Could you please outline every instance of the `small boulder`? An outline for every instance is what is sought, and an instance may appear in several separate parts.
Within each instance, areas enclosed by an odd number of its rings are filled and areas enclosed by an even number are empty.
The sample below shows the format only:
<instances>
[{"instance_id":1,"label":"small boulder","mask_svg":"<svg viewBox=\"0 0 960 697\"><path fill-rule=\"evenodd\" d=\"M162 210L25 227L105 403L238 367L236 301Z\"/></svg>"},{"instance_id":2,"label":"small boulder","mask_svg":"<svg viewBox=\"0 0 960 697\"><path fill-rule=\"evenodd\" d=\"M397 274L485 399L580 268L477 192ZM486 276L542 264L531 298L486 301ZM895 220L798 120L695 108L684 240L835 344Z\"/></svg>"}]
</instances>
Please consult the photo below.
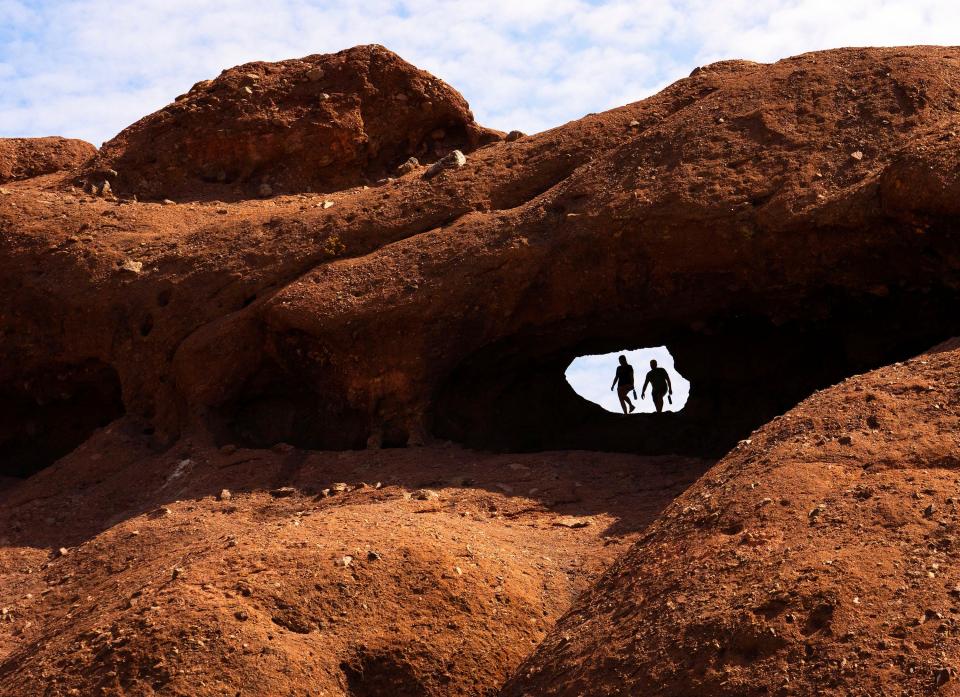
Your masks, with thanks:
<instances>
[{"instance_id":1,"label":"small boulder","mask_svg":"<svg viewBox=\"0 0 960 697\"><path fill-rule=\"evenodd\" d=\"M288 487L281 487L274 489L269 492L272 497L277 498L284 498L294 496L297 492L296 488L287 486Z\"/></svg>"},{"instance_id":2,"label":"small boulder","mask_svg":"<svg viewBox=\"0 0 960 697\"><path fill-rule=\"evenodd\" d=\"M414 171L420 166L419 160L415 157L410 157L405 162L398 166L397 171L399 175L404 175Z\"/></svg>"},{"instance_id":3,"label":"small boulder","mask_svg":"<svg viewBox=\"0 0 960 697\"><path fill-rule=\"evenodd\" d=\"M449 169L457 169L465 165L467 161L466 156L459 150L454 150L429 167L424 174L424 179L430 179L436 176L442 172Z\"/></svg>"},{"instance_id":4,"label":"small boulder","mask_svg":"<svg viewBox=\"0 0 960 697\"><path fill-rule=\"evenodd\" d=\"M513 142L525 137L526 134L518 130L512 130L506 135L505 140L508 142Z\"/></svg>"}]
</instances>

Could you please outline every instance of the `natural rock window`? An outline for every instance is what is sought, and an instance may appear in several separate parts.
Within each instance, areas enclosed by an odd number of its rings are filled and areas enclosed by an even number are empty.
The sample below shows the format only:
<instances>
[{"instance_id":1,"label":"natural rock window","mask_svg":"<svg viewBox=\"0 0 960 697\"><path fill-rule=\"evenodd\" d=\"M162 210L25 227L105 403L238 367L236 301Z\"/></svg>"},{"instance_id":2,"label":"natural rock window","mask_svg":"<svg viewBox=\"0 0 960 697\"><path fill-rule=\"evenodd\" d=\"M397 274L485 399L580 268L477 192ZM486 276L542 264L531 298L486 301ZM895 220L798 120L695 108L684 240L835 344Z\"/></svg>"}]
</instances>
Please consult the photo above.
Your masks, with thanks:
<instances>
[{"instance_id":1,"label":"natural rock window","mask_svg":"<svg viewBox=\"0 0 960 697\"><path fill-rule=\"evenodd\" d=\"M579 396L602 407L607 411L623 414L616 389L611 390L611 385L616 374L620 356L625 356L629 365L633 367L637 398L630 392L628 397L635 408L631 415L656 412L651 389L647 388L645 398L639 398L647 372L651 369L650 360L656 360L659 367L668 371L673 390L672 397L664 400L663 411L679 412L686 404L690 391L690 382L675 370L673 357L665 346L620 351L597 355L585 355L575 358L565 370L566 380Z\"/></svg>"}]
</instances>

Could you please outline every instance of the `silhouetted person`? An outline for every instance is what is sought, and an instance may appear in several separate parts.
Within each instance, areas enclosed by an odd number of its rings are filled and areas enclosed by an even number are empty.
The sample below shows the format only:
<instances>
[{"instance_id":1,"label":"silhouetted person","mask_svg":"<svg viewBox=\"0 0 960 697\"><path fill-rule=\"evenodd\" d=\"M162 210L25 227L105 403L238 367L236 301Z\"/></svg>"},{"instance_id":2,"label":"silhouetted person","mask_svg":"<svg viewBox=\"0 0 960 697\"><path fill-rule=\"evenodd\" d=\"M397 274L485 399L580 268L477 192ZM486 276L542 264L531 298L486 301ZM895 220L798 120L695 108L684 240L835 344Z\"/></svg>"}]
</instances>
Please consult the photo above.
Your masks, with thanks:
<instances>
[{"instance_id":1,"label":"silhouetted person","mask_svg":"<svg viewBox=\"0 0 960 697\"><path fill-rule=\"evenodd\" d=\"M617 368L615 377L611 387L611 391L619 384L617 391L622 410L626 414L635 410L635 407L627 395L632 389L635 399L637 398L635 388L633 367L628 363L626 357L622 355L619 358L620 365Z\"/></svg>"},{"instance_id":2,"label":"silhouetted person","mask_svg":"<svg viewBox=\"0 0 960 697\"><path fill-rule=\"evenodd\" d=\"M662 412L663 404L663 399L666 394L672 395L672 387L668 373L665 369L658 367L657 360L650 360L651 370L647 373L644 384L641 391L641 399L644 398L648 384L651 388L651 393L657 412Z\"/></svg>"}]
</instances>

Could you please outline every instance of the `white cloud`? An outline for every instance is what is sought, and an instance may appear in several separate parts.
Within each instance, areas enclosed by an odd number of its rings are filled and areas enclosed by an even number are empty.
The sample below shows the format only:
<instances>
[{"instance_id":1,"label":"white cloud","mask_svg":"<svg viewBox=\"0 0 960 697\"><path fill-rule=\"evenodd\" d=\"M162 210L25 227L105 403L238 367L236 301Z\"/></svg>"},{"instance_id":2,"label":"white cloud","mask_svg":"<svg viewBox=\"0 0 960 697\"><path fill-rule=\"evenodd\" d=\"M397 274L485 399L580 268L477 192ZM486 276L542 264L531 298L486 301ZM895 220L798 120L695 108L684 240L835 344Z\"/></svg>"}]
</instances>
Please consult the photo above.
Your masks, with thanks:
<instances>
[{"instance_id":1,"label":"white cloud","mask_svg":"<svg viewBox=\"0 0 960 697\"><path fill-rule=\"evenodd\" d=\"M0 136L66 134L99 143L186 90L196 81L217 75L224 68L252 60L274 60L337 50L361 43L381 43L464 92L480 122L505 130L540 131L586 114L639 99L706 62L729 57L768 61L809 50L848 45L884 45L957 42L960 4L953 0L696 0L367 0L363 3L316 0L144 0L130 4L99 0L0 1Z\"/></svg>"}]
</instances>

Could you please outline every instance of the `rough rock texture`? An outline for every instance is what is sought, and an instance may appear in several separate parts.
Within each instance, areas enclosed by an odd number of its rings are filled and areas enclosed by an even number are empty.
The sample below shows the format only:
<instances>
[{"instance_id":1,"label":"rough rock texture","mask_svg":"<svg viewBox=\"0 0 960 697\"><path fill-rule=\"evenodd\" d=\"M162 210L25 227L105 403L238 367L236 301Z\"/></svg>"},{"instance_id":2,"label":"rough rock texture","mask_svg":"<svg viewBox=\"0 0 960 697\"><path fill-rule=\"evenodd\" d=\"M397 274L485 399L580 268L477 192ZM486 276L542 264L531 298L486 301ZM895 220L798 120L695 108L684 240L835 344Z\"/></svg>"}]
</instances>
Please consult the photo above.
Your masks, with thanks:
<instances>
[{"instance_id":1,"label":"rough rock texture","mask_svg":"<svg viewBox=\"0 0 960 697\"><path fill-rule=\"evenodd\" d=\"M411 155L432 162L457 147L468 151L500 136L476 124L464 97L435 77L414 67L380 45L360 46L333 54L317 55L275 63L255 62L231 68L212 80L199 82L172 104L130 126L105 145L87 175L93 185L109 180L115 192L150 198L243 198L301 191L334 191L384 178Z\"/></svg>"},{"instance_id":2,"label":"rough rock texture","mask_svg":"<svg viewBox=\"0 0 960 697\"><path fill-rule=\"evenodd\" d=\"M183 444L164 454L153 454L121 422L98 434L81 448L0 499L0 696L36 695L291 695L436 697L492 695L563 611L670 501L711 464L681 459L573 453L503 456L478 455L455 448L395 450L377 454L231 449L221 452Z\"/></svg>"},{"instance_id":3,"label":"rough rock texture","mask_svg":"<svg viewBox=\"0 0 960 697\"><path fill-rule=\"evenodd\" d=\"M376 188L240 202L169 205L103 201L65 191L56 181L14 187L0 202L0 315L5 336L0 349L0 394L29 401L44 375L95 363L122 392L123 407L164 445L184 434L263 447L282 440L307 447L344 448L424 442L436 437L503 449L574 447L721 454L739 438L819 387L920 350L960 330L960 238L954 232L960 209L960 157L957 146L960 49L906 48L830 50L765 65L733 61L706 67L647 100L509 143L499 142L474 151L465 165L427 180L415 172ZM578 354L666 343L694 388L684 413L654 420L613 416L575 396L562 376L567 363ZM53 421L42 413L6 426L14 434L46 433ZM97 408L105 421L116 415L109 400ZM191 138L176 128L165 137Z\"/></svg>"},{"instance_id":4,"label":"rough rock texture","mask_svg":"<svg viewBox=\"0 0 960 697\"><path fill-rule=\"evenodd\" d=\"M2 607L41 607L7 639L0 684L27 693L57 679L83 694L98 686L120 693L129 682L171 693L236 688L224 664L273 692L302 688L312 665L331 694L396 694L403 683L430 694L489 694L579 590L562 564L582 553L596 571L608 559L588 526L533 509L544 490L543 506L575 500L580 475L541 470L525 493L491 461L496 499L472 496L462 512L421 489L442 490L440 470L458 468L432 448L385 453L373 449L448 441L501 450L595 449L708 455L722 452L821 387L907 357L960 332L960 94L960 48L917 47L816 52L768 65L731 61L704 67L649 99L541 133L477 147L460 166L423 177L432 155L394 181L318 194L300 178L211 182L188 176L175 202L135 202L123 188L139 170L104 160L86 173L109 179L120 198L87 196L68 172L9 183L0 205L0 477L43 471L21 485L3 485ZM831 523L831 509L861 523L863 540L887 544L876 527L898 519L909 475L935 498L927 520L883 528L899 546L880 570L894 575L947 548L932 532L947 507L948 460L920 475L899 472L954 438L950 412L924 401L949 389L951 353L928 359L931 391L906 391L894 403L909 420L896 423L878 386L816 396L812 427L781 418L727 461L756 474L753 498L731 509L745 524L678 507L659 526L686 536L646 542L681 555L638 583L667 588L698 552L687 544L733 545L746 560L702 558L727 584L698 575L700 594L649 602L695 603L702 626L677 635L660 618L609 647L671 647L658 675L667 689L729 690L711 667L722 666L743 690L785 690L782 674L824 690L844 684L851 662L867 667L861 684L888 688L903 676L912 690L929 689L930 670L953 687L950 611L929 587L867 579L862 588L883 600L865 625L831 574L877 562L844 554L846 522ZM625 417L578 399L562 376L575 355L666 344L693 390L681 414ZM321 497L306 539L288 535L308 501L283 486L323 489L384 456L438 471L397 480L396 505L376 509L377 494L354 510ZM744 564L744 593L796 548L813 561L794 569L789 613L738 606L736 565ZM479 537L492 556L479 567L484 582L503 576L502 615L478 584L462 603L447 584L453 544ZM223 135L156 126L149 158L201 152L203 143L275 143L268 137L245 141L240 118L227 120ZM457 624L423 652L404 634L401 650L383 627L420 626L416 609L428 586L442 589L425 606L423 622ZM379 516L409 530L410 556L363 560ZM871 474L856 458L877 452L876 519L859 518L841 486ZM907 633L852 660L846 631L903 624ZM598 480L592 511L658 508ZM326 625L343 608L357 621L302 642L278 629ZM286 64L259 80L276 91L279 119L303 96L280 87ZM522 531L474 526L493 508L533 525ZM235 578L267 578L249 607L238 600ZM808 448L794 470L757 448L766 441L788 461L806 433ZM637 464L642 482L672 498L677 487ZM381 159L388 172L417 152L417 139ZM688 496L732 497L708 477ZM538 527L548 525L590 542L576 548ZM559 662L556 689L582 689ZM629 678L599 668L598 690ZM147 514L186 521L174 534ZM939 584L946 564L938 556L926 569ZM371 175L359 167L331 190ZM916 636L908 623L929 598ZM642 605L624 604L625 619L641 616ZM578 646L592 652L593 624ZM764 515L772 522L757 533L748 527ZM360 54L396 61L378 48ZM304 541L312 554L287 553ZM366 449L341 455L306 451Z\"/></svg>"},{"instance_id":5,"label":"rough rock texture","mask_svg":"<svg viewBox=\"0 0 960 697\"><path fill-rule=\"evenodd\" d=\"M753 434L668 507L642 540L581 598L502 692L503 697L567 695L890 695L958 694L960 571L956 565L960 511L960 349L919 356L852 379L817 394Z\"/></svg>"},{"instance_id":6,"label":"rough rock texture","mask_svg":"<svg viewBox=\"0 0 960 697\"><path fill-rule=\"evenodd\" d=\"M0 184L12 181L21 180L65 170L75 170L84 165L96 155L95 146L81 140L58 137L45 137L43 138L0 138Z\"/></svg>"}]
</instances>

